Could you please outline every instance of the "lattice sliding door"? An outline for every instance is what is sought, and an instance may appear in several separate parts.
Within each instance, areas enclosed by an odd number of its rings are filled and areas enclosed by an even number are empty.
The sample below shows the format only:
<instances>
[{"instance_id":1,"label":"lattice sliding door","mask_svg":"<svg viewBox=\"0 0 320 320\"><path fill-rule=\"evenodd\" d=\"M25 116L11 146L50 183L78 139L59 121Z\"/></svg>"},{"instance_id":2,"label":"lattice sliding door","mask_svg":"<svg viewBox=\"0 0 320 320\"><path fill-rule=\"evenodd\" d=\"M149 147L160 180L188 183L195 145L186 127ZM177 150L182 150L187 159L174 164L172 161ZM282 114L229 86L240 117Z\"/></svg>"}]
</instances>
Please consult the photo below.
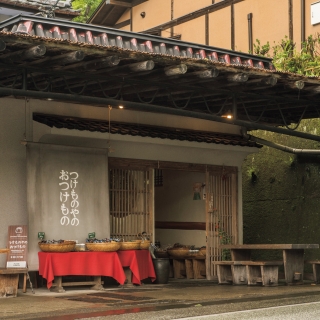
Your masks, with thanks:
<instances>
[{"instance_id":1,"label":"lattice sliding door","mask_svg":"<svg viewBox=\"0 0 320 320\"><path fill-rule=\"evenodd\" d=\"M137 234L145 231L151 238L153 241L153 184L153 170L137 170L118 168L113 168L109 170L110 192L110 232L111 236L120 238L126 241L137 238Z\"/></svg>"},{"instance_id":2,"label":"lattice sliding door","mask_svg":"<svg viewBox=\"0 0 320 320\"><path fill-rule=\"evenodd\" d=\"M207 257L206 261L207 277L208 279L212 279L217 273L216 268L211 262L214 261L228 260L229 250L221 250L219 247L220 244L232 244L237 243L237 177L235 173L224 175L216 175L208 172L206 176L207 202L206 227L207 239Z\"/></svg>"}]
</instances>

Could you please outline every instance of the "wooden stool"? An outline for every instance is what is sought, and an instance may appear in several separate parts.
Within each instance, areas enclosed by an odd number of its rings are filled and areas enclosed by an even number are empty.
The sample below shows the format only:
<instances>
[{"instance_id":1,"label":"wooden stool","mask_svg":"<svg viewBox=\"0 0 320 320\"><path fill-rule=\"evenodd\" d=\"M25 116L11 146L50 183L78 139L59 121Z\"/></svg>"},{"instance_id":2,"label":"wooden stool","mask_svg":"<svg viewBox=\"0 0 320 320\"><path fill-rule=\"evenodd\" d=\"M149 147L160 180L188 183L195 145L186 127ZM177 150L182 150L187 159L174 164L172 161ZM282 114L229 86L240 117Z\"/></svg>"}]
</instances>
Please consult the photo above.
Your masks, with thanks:
<instances>
[{"instance_id":1,"label":"wooden stool","mask_svg":"<svg viewBox=\"0 0 320 320\"><path fill-rule=\"evenodd\" d=\"M26 291L26 284L28 269L26 268L0 268L0 297L12 296L15 297L17 296L17 293L19 281L19 274L24 274L23 289L24 294Z\"/></svg>"}]
</instances>

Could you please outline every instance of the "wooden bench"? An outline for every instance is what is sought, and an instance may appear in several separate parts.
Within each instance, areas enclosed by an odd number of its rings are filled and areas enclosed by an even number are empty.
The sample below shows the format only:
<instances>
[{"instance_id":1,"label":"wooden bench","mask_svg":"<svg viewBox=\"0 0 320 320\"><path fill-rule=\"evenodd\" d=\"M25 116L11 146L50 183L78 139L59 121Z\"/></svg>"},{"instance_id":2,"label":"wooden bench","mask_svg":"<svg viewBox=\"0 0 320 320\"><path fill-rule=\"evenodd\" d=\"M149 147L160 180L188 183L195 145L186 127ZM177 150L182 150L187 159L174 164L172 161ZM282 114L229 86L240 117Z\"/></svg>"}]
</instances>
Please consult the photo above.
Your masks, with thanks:
<instances>
[{"instance_id":1,"label":"wooden bench","mask_svg":"<svg viewBox=\"0 0 320 320\"><path fill-rule=\"evenodd\" d=\"M93 280L83 281L71 281L63 282L63 277L61 276L54 276L54 281L52 284L51 291L61 293L65 292L64 288L62 287L71 286L83 286L90 285L92 290L102 290L104 282L101 280L101 276L93 276ZM79 276L72 276L74 278ZM80 277L85 277L83 276L82 276Z\"/></svg>"},{"instance_id":2,"label":"wooden bench","mask_svg":"<svg viewBox=\"0 0 320 320\"><path fill-rule=\"evenodd\" d=\"M215 261L213 262L217 267L218 283L221 284L249 285L276 286L278 285L278 269L280 265L284 265L282 261Z\"/></svg>"},{"instance_id":3,"label":"wooden bench","mask_svg":"<svg viewBox=\"0 0 320 320\"><path fill-rule=\"evenodd\" d=\"M218 284L228 284L245 285L248 283L247 280L246 266L242 265L241 261L213 261L212 263L216 265L217 267Z\"/></svg>"},{"instance_id":4,"label":"wooden bench","mask_svg":"<svg viewBox=\"0 0 320 320\"><path fill-rule=\"evenodd\" d=\"M284 276L285 282L289 285L294 285L303 284L304 274L304 254L306 249L318 249L320 244L228 244L224 245L220 245L219 249L229 249L231 252L231 261L250 261L252 251L257 250L281 250L282 252L284 271Z\"/></svg>"},{"instance_id":5,"label":"wooden bench","mask_svg":"<svg viewBox=\"0 0 320 320\"><path fill-rule=\"evenodd\" d=\"M313 279L316 284L319 284L320 282L320 260L308 260L304 262L307 264L311 264L312 266L313 275Z\"/></svg>"},{"instance_id":6,"label":"wooden bench","mask_svg":"<svg viewBox=\"0 0 320 320\"><path fill-rule=\"evenodd\" d=\"M260 284L263 286L277 286L279 277L279 266L283 265L283 261L246 261L242 263L246 265L247 273L248 285L256 285Z\"/></svg>"}]
</instances>

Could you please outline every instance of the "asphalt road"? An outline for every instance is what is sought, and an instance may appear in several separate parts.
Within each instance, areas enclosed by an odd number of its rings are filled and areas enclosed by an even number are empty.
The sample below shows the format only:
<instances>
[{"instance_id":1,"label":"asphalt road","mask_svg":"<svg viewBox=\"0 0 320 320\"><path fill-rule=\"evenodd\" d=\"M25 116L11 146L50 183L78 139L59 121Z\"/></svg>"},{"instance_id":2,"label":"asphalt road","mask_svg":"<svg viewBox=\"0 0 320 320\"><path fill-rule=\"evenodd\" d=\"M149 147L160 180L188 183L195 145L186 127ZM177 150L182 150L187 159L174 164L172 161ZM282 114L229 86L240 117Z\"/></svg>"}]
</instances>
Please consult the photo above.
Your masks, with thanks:
<instances>
[{"instance_id":1,"label":"asphalt road","mask_svg":"<svg viewBox=\"0 0 320 320\"><path fill-rule=\"evenodd\" d=\"M185 318L177 318L176 320L182 319L185 320L193 319L206 320L213 320L217 319L222 320L253 320L257 319L262 320L311 320L320 319L320 302L314 302L310 303L307 303L291 305L273 307L241 311L229 312L211 315L199 316Z\"/></svg>"},{"instance_id":2,"label":"asphalt road","mask_svg":"<svg viewBox=\"0 0 320 320\"><path fill-rule=\"evenodd\" d=\"M125 314L120 314L106 317L78 318L84 320L128 320L167 320L171 319L180 320L196 319L203 320L217 319L222 320L272 320L315 320L320 319L320 295L292 297L275 299L263 299L256 301L246 301L235 303L231 301L227 304L221 304L205 305L200 303L191 305L187 308L179 309L170 309L154 312L155 311Z\"/></svg>"}]
</instances>

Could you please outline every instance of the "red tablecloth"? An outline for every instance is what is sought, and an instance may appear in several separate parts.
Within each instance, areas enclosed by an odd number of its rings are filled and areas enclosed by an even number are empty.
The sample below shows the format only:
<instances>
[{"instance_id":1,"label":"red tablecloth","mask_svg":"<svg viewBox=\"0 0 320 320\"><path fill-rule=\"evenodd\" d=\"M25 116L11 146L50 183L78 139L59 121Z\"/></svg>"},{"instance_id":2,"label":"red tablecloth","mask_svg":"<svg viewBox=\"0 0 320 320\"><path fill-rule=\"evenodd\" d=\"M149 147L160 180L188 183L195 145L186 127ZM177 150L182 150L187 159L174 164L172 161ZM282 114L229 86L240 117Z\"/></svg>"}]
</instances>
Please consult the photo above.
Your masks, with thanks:
<instances>
[{"instance_id":1,"label":"red tablecloth","mask_svg":"<svg viewBox=\"0 0 320 320\"><path fill-rule=\"evenodd\" d=\"M112 277L122 285L125 281L126 277L119 259L117 252L74 252L60 253L38 252L39 262L39 274L47 280L47 287L50 288L54 279L54 276L80 275L95 276L107 276Z\"/></svg>"},{"instance_id":2,"label":"red tablecloth","mask_svg":"<svg viewBox=\"0 0 320 320\"><path fill-rule=\"evenodd\" d=\"M156 276L151 256L149 250L124 250L117 252L123 267L129 267L132 273L132 283L140 285L142 280L150 277L153 282L156 278Z\"/></svg>"}]
</instances>

